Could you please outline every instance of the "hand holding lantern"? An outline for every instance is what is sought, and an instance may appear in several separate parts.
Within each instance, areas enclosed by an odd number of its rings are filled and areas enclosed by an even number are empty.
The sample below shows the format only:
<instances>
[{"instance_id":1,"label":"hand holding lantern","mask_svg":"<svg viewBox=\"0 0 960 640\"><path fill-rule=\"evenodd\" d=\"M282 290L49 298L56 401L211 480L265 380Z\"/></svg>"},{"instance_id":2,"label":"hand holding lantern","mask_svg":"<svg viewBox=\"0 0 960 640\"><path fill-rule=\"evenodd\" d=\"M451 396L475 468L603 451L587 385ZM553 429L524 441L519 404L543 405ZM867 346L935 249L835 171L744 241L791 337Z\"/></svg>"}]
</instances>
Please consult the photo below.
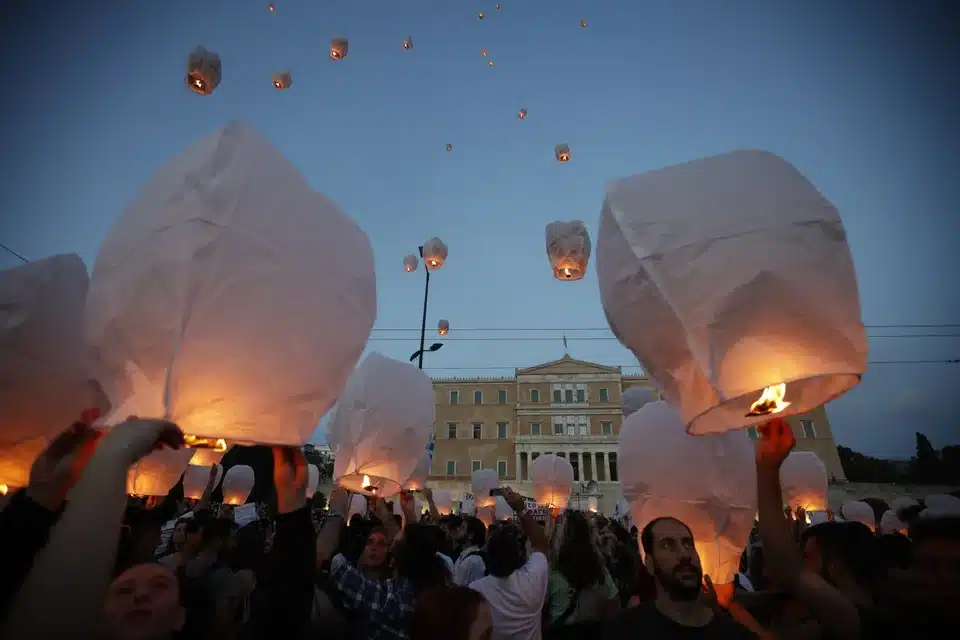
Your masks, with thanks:
<instances>
[{"instance_id":1,"label":"hand holding lantern","mask_svg":"<svg viewBox=\"0 0 960 640\"><path fill-rule=\"evenodd\" d=\"M277 495L277 510L279 514L291 513L304 506L306 502L306 490L309 476L306 459L302 450L297 447L274 447L272 450L274 466L273 478Z\"/></svg>"},{"instance_id":2,"label":"hand holding lantern","mask_svg":"<svg viewBox=\"0 0 960 640\"><path fill-rule=\"evenodd\" d=\"M36 502L50 511L58 511L70 490L79 478L94 452L101 432L81 423L75 423L52 441L34 462L31 467L27 495Z\"/></svg>"},{"instance_id":3,"label":"hand holding lantern","mask_svg":"<svg viewBox=\"0 0 960 640\"><path fill-rule=\"evenodd\" d=\"M760 436L756 444L756 460L758 465L770 466L779 468L793 449L796 443L791 427L784 419L776 418L758 426L757 431Z\"/></svg>"}]
</instances>

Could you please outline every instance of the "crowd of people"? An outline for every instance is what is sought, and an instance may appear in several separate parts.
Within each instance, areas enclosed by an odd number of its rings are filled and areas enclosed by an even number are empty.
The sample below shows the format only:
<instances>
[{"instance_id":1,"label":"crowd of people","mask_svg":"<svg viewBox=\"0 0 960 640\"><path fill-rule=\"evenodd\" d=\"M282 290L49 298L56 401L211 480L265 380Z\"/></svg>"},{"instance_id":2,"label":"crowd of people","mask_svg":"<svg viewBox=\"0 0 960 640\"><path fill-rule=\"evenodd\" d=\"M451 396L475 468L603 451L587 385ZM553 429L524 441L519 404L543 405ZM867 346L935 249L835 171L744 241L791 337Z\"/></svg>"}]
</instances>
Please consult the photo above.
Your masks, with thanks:
<instances>
[{"instance_id":1,"label":"crowd of people","mask_svg":"<svg viewBox=\"0 0 960 640\"><path fill-rule=\"evenodd\" d=\"M428 488L422 492L428 512L418 515L411 493L395 495L400 514L383 498L369 499L369 512L349 517L350 494L334 488L324 509L306 498L307 462L298 448L274 448L272 469L277 501L269 513L239 527L231 507L210 502L215 474L197 503L172 498L148 501L126 496L127 469L157 447L183 447L183 435L175 424L132 418L104 432L78 422L53 441L32 466L29 485L9 496L0 517L0 582L4 638L204 639L289 638L452 640L590 638L956 638L960 613L960 516L902 513L910 533L879 535L863 524L835 519L809 526L803 513L783 509L779 467L795 444L789 425L777 419L762 425L756 451L759 515L734 583L715 584L703 572L691 529L679 519L663 517L638 527L594 513L556 509L545 521L528 512L523 497L506 487L502 492L515 517L487 526L472 514L440 515ZM166 536L163 523L176 522Z\"/></svg>"}]
</instances>

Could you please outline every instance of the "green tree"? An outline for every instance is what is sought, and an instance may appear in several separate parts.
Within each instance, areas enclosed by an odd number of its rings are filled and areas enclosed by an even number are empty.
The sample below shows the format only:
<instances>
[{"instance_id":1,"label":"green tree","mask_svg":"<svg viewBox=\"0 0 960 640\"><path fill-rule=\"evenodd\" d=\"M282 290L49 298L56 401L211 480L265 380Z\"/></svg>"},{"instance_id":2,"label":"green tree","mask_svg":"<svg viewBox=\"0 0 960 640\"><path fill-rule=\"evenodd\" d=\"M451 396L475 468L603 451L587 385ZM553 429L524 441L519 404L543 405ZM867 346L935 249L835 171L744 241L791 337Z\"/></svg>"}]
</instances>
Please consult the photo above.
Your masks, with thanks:
<instances>
[{"instance_id":1,"label":"green tree","mask_svg":"<svg viewBox=\"0 0 960 640\"><path fill-rule=\"evenodd\" d=\"M916 432L916 473L918 482L922 484L937 484L945 481L942 471L942 465L938 453L926 436L920 432Z\"/></svg>"}]
</instances>

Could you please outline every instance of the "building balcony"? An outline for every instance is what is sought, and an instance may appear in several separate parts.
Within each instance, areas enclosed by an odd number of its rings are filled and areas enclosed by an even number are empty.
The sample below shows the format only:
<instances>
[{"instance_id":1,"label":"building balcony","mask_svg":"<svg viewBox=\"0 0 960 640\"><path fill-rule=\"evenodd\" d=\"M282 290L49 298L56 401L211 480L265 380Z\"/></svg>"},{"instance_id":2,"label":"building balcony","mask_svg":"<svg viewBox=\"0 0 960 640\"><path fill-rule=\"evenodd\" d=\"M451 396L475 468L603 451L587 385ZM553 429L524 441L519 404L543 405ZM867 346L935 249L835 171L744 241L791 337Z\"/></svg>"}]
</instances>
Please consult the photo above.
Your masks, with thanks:
<instances>
[{"instance_id":1,"label":"building balcony","mask_svg":"<svg viewBox=\"0 0 960 640\"><path fill-rule=\"evenodd\" d=\"M618 441L618 435L559 435L550 434L546 435L517 435L515 438L515 444L559 445L564 444L616 444Z\"/></svg>"}]
</instances>

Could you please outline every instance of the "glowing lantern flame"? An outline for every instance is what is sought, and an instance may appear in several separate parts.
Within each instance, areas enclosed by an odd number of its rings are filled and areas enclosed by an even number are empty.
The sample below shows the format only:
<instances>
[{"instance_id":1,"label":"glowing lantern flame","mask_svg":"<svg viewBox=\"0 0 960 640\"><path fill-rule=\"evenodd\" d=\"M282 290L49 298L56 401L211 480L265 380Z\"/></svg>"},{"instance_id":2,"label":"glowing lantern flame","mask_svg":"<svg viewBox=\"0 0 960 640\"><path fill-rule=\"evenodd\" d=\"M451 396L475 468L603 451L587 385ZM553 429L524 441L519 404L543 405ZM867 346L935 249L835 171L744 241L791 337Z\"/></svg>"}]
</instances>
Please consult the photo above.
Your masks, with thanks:
<instances>
[{"instance_id":1,"label":"glowing lantern flame","mask_svg":"<svg viewBox=\"0 0 960 640\"><path fill-rule=\"evenodd\" d=\"M453 150L453 145L448 143L445 148L446 148L446 151L449 152Z\"/></svg>"},{"instance_id":2,"label":"glowing lantern flame","mask_svg":"<svg viewBox=\"0 0 960 640\"><path fill-rule=\"evenodd\" d=\"M784 401L786 389L785 382L767 387L762 393L759 399L751 405L750 410L746 415L747 417L767 415L779 413L788 407L792 403Z\"/></svg>"},{"instance_id":3,"label":"glowing lantern flame","mask_svg":"<svg viewBox=\"0 0 960 640\"><path fill-rule=\"evenodd\" d=\"M581 20L580 23L580 27L585 29L588 25L588 22L585 20Z\"/></svg>"},{"instance_id":4,"label":"glowing lantern flame","mask_svg":"<svg viewBox=\"0 0 960 640\"><path fill-rule=\"evenodd\" d=\"M527 109L523 108L525 109L520 109L518 113L518 119L520 120L524 120L527 115Z\"/></svg>"},{"instance_id":5,"label":"glowing lantern flame","mask_svg":"<svg viewBox=\"0 0 960 640\"><path fill-rule=\"evenodd\" d=\"M364 474L362 483L362 487L364 491L368 491L372 493L376 493L377 487L372 485L369 476L365 475Z\"/></svg>"},{"instance_id":6,"label":"glowing lantern flame","mask_svg":"<svg viewBox=\"0 0 960 640\"><path fill-rule=\"evenodd\" d=\"M494 62L492 60L487 62L489 67L493 67L494 66Z\"/></svg>"},{"instance_id":7,"label":"glowing lantern flame","mask_svg":"<svg viewBox=\"0 0 960 640\"><path fill-rule=\"evenodd\" d=\"M184 442L186 447L194 449L211 449L215 452L219 453L227 451L227 442L223 439L216 439L200 437L192 435L184 435Z\"/></svg>"},{"instance_id":8,"label":"glowing lantern flame","mask_svg":"<svg viewBox=\"0 0 960 640\"><path fill-rule=\"evenodd\" d=\"M7 495L7 494L9 490L8 486L5 484L0 484L0 495Z\"/></svg>"},{"instance_id":9,"label":"glowing lantern flame","mask_svg":"<svg viewBox=\"0 0 960 640\"><path fill-rule=\"evenodd\" d=\"M268 11L272 13L275 12L276 9L274 4L269 4L268 7Z\"/></svg>"},{"instance_id":10,"label":"glowing lantern flame","mask_svg":"<svg viewBox=\"0 0 960 640\"><path fill-rule=\"evenodd\" d=\"M477 16L479 20L483 20L484 19L484 15L483 12L479 12L478 11Z\"/></svg>"},{"instance_id":11,"label":"glowing lantern flame","mask_svg":"<svg viewBox=\"0 0 960 640\"><path fill-rule=\"evenodd\" d=\"M481 53L483 56L487 56L487 52L488 53L486 49L481 49Z\"/></svg>"}]
</instances>

